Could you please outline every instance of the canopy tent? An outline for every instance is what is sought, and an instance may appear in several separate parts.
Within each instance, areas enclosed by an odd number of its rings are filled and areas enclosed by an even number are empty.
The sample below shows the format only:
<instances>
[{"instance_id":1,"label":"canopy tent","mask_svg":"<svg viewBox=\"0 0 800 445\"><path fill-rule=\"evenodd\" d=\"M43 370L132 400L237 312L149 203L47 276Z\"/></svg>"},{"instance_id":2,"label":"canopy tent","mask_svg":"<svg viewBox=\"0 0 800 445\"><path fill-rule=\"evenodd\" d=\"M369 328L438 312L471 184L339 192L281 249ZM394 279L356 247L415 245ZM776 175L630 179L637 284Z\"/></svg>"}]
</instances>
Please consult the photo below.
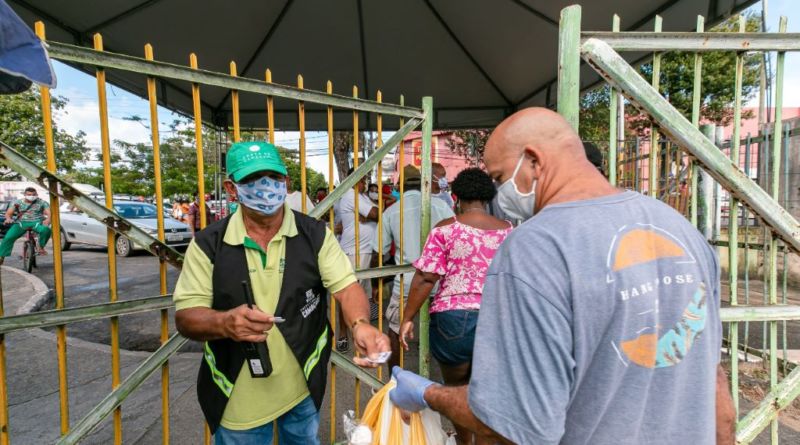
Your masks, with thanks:
<instances>
[{"instance_id":1,"label":"canopy tent","mask_svg":"<svg viewBox=\"0 0 800 445\"><path fill-rule=\"evenodd\" d=\"M237 62L239 75L263 80L268 67L275 82L296 86L298 73L303 75L305 88L325 91L326 81L331 80L336 93L349 95L356 84L361 98L375 99L378 88L383 92L383 101L397 103L403 93L406 105L419 106L422 96L434 96L435 128L492 126L515 110L529 106L555 106L556 93L559 10L577 0L339 0L241 0L233 2L185 0L7 0L17 13L31 26L37 20L44 20L49 40L91 47L91 34L102 33L106 50L142 57L145 43L154 45L155 59L188 66L190 52L197 53L200 68L227 73L231 60ZM652 31L655 14L663 16L664 31L693 31L697 15L705 15L707 27L747 7L757 0L583 0L582 30L610 31L613 13L620 15L622 31ZM202 88L203 120L223 125L230 122L231 100L226 89ZM191 89L188 83L159 80L159 99L162 105L187 115L192 112ZM261 129L266 126L265 98L250 94L241 94L241 126ZM145 95L145 78L132 72L108 71L107 81L139 95ZM297 104L276 99L276 125L284 130L297 127ZM306 108L308 130L325 128L324 108L308 104ZM599 79L589 67L584 66L581 75L582 88L592 86ZM336 127L349 127L348 113L336 114ZM632 62L648 55L631 53L625 55ZM396 127L398 119L386 119L385 126ZM374 119L361 121L362 128L374 124ZM94 73L92 66L77 67Z\"/></svg>"}]
</instances>

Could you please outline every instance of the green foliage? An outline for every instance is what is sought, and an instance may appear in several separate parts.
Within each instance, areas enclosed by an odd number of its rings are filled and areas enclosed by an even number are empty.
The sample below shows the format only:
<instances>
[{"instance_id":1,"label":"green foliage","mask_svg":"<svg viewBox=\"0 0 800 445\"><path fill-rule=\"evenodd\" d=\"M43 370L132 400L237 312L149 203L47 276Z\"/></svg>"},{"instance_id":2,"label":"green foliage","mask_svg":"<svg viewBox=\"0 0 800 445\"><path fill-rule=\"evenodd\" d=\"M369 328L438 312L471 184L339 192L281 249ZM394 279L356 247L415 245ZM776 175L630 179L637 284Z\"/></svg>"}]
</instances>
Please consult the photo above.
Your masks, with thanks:
<instances>
[{"instance_id":1,"label":"green foliage","mask_svg":"<svg viewBox=\"0 0 800 445\"><path fill-rule=\"evenodd\" d=\"M197 190L197 154L195 145L193 125L181 120L176 120L171 125L169 131L164 133L171 135L160 142L160 155L162 178L162 193L164 197L183 196L193 196ZM111 158L112 164L111 172L113 180L112 185L114 193L142 196L151 196L155 195L153 152L152 146L148 144L133 144L115 139ZM204 171L205 190L210 193L217 167L213 162L217 140L215 132L204 129L203 140L205 166ZM99 187L103 181L102 168L83 168L68 176L71 181L91 184ZM291 152L279 146L294 184L300 185L300 169L298 163L292 160ZM308 190L316 190L316 187L327 187L324 176L313 170L307 169Z\"/></svg>"},{"instance_id":2,"label":"green foliage","mask_svg":"<svg viewBox=\"0 0 800 445\"><path fill-rule=\"evenodd\" d=\"M454 153L463 157L473 165L482 165L485 146L491 133L491 129L466 129L464 130L458 130L454 131L453 136L446 141L447 147Z\"/></svg>"},{"instance_id":3,"label":"green foliage","mask_svg":"<svg viewBox=\"0 0 800 445\"><path fill-rule=\"evenodd\" d=\"M701 82L701 119L723 126L730 124L732 119L735 94L735 76L736 54L732 52L703 52L703 60ZM694 73L694 53L684 52L670 52L662 55L660 81L660 91L669 102L687 118L691 117ZM606 87L584 93L581 99L580 134L583 139L604 141L608 139L609 99L609 88ZM758 90L760 58L758 54L745 54L744 60L742 90L742 104L756 96ZM648 131L650 124L649 118L628 103L625 110L628 129L641 136ZM735 16L708 30L712 32L738 32L738 16ZM746 19L746 31L755 32L759 30L760 15L748 15ZM639 73L648 80L652 78L652 62L639 66ZM752 113L743 112L743 119L751 117Z\"/></svg>"},{"instance_id":4,"label":"green foliage","mask_svg":"<svg viewBox=\"0 0 800 445\"><path fill-rule=\"evenodd\" d=\"M308 196L313 196L318 188L323 188L327 189L328 185L324 175L308 167L306 168L307 190ZM301 191L300 170L300 164L297 162L290 159L284 158L285 164L286 162L288 174L290 178L293 190Z\"/></svg>"},{"instance_id":5,"label":"green foliage","mask_svg":"<svg viewBox=\"0 0 800 445\"><path fill-rule=\"evenodd\" d=\"M610 113L609 86L604 87L589 91L583 94L581 98L579 117L579 134L582 140L591 141L595 143L602 143L607 141L609 137L609 125Z\"/></svg>"},{"instance_id":6,"label":"green foliage","mask_svg":"<svg viewBox=\"0 0 800 445\"><path fill-rule=\"evenodd\" d=\"M193 196L197 190L197 155L194 143L194 130L183 121L177 120L170 125L170 136L160 141L160 154L162 178L162 193L166 198L178 195ZM112 189L115 194L127 194L139 196L151 196L155 195L153 148L148 144L132 144L125 141L115 140L112 147L111 162ZM214 159L213 144L209 134L204 134L204 159L205 163L204 176L207 192L213 183L216 166L209 162ZM103 181L102 167L80 169L69 175L68 180L100 186ZM97 161L101 161L102 157L98 154Z\"/></svg>"},{"instance_id":7,"label":"green foliage","mask_svg":"<svg viewBox=\"0 0 800 445\"><path fill-rule=\"evenodd\" d=\"M736 55L732 52L716 52L703 53L703 61L701 81L701 118L722 126L728 125L732 121L735 90ZM664 55L662 59L660 82L661 86L660 91L673 106L688 118L691 117L694 73L694 54L687 52L672 52ZM745 54L742 84L742 104L754 97L758 90L760 58L756 53ZM639 134L650 125L649 119L632 109L630 113L633 117L630 121L631 128ZM738 32L738 16L734 16L712 28L710 32ZM751 15L746 18L746 32L758 32L760 25L760 16ZM652 78L652 63L640 66L639 72L646 78ZM744 112L743 118L752 117L752 113Z\"/></svg>"},{"instance_id":8,"label":"green foliage","mask_svg":"<svg viewBox=\"0 0 800 445\"><path fill-rule=\"evenodd\" d=\"M44 138L44 130L41 107L41 97L38 88L34 87L23 93L12 95L0 95L0 140L17 150L40 165L46 165L46 154ZM73 171L76 166L88 159L88 150L86 146L85 135L82 131L73 135L57 127L54 122L54 142L58 173ZM68 100L54 95L51 100L53 113L63 112ZM17 180L21 177L13 171L1 170L0 179L5 180Z\"/></svg>"}]
</instances>

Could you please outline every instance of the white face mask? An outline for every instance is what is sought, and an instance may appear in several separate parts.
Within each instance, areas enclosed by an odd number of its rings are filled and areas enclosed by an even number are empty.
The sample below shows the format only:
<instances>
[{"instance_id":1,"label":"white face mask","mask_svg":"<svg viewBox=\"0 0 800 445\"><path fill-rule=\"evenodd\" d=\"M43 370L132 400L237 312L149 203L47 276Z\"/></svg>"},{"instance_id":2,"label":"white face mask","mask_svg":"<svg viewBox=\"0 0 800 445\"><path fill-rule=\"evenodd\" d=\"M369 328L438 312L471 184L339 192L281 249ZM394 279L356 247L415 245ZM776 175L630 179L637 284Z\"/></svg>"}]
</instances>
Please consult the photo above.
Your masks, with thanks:
<instances>
[{"instance_id":1,"label":"white face mask","mask_svg":"<svg viewBox=\"0 0 800 445\"><path fill-rule=\"evenodd\" d=\"M378 192L369 192L369 198L374 201L377 201L379 197L379 196Z\"/></svg>"},{"instance_id":2,"label":"white face mask","mask_svg":"<svg viewBox=\"0 0 800 445\"><path fill-rule=\"evenodd\" d=\"M262 177L245 184L234 184L237 190L238 201L243 205L248 208L266 215L273 215L283 206L287 193L286 183L267 177Z\"/></svg>"},{"instance_id":3,"label":"white face mask","mask_svg":"<svg viewBox=\"0 0 800 445\"><path fill-rule=\"evenodd\" d=\"M35 195L25 195L25 200L29 202L34 202L37 198L37 196Z\"/></svg>"},{"instance_id":4,"label":"white face mask","mask_svg":"<svg viewBox=\"0 0 800 445\"><path fill-rule=\"evenodd\" d=\"M520 193L514 180L520 168L525 157L524 152L518 162L511 178L501 184L498 188L498 203L503 212L511 218L515 219L524 220L531 218L534 214L535 194L536 180L533 181L531 192L525 193Z\"/></svg>"},{"instance_id":5,"label":"white face mask","mask_svg":"<svg viewBox=\"0 0 800 445\"><path fill-rule=\"evenodd\" d=\"M435 178L441 190L445 190L448 188L449 184L446 177L440 177L438 178L434 177Z\"/></svg>"}]
</instances>

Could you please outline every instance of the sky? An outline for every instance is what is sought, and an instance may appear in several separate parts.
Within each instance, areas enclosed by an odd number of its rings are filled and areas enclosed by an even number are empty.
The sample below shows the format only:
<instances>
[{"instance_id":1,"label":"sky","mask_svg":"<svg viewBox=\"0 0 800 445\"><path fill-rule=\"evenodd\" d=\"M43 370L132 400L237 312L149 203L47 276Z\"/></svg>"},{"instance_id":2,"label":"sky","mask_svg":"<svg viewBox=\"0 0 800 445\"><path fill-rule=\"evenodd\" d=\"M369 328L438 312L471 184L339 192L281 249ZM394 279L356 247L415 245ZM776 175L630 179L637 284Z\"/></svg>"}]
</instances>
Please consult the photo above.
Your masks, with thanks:
<instances>
[{"instance_id":1,"label":"sky","mask_svg":"<svg viewBox=\"0 0 800 445\"><path fill-rule=\"evenodd\" d=\"M768 0L767 27L767 31L772 32L778 32L779 20L781 16L787 16L787 32L800 32L800 2L797 0ZM800 83L796 81L800 78L800 54L796 52L786 52L785 67L784 90L783 98L785 107L800 107ZM758 12L762 11L760 2L748 9ZM753 106L757 106L757 98L747 105ZM774 76L775 65L774 63L775 57L773 52L773 62L772 66Z\"/></svg>"},{"instance_id":2,"label":"sky","mask_svg":"<svg viewBox=\"0 0 800 445\"><path fill-rule=\"evenodd\" d=\"M99 151L100 143L99 117L97 97L97 87L95 78L54 60L54 67L58 81L58 87L51 92L55 95L62 96L69 100L63 112L55 116L58 126L70 132L84 131L89 148ZM110 140L120 139L132 143L150 143L150 132L143 123L125 120L124 117L136 115L149 120L149 107L147 101L109 84L107 88L107 97L109 108L109 124ZM800 10L797 6L797 0L768 0L768 31L777 32L779 16L788 16L788 32L800 32ZM784 107L800 107L800 62L800 54L790 51L786 56L784 90ZM327 139L324 132L306 132L307 150L311 152L327 148ZM299 136L297 132L276 132L276 144L291 148L297 148ZM328 164L327 155L313 155L308 157L308 166L324 174L327 180ZM160 131L163 137L168 134L169 124L179 116L164 108L159 107ZM762 6L758 3L749 9L759 12ZM745 106L757 106L756 98ZM387 139L392 133L388 133L383 136Z\"/></svg>"}]
</instances>

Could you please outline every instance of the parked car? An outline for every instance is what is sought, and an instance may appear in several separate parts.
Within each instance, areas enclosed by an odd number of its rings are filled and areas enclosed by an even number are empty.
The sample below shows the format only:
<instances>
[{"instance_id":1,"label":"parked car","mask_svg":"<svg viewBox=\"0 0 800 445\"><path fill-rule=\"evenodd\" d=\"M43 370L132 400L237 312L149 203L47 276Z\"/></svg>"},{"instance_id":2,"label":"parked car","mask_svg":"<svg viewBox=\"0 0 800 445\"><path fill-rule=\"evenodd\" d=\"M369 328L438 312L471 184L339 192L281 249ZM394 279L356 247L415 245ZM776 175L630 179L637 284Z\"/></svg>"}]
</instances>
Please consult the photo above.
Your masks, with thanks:
<instances>
[{"instance_id":1,"label":"parked car","mask_svg":"<svg viewBox=\"0 0 800 445\"><path fill-rule=\"evenodd\" d=\"M107 246L107 229L105 225L87 215L67 202L61 208L61 213L62 250L68 250L72 244L84 244L100 246ZM114 201L114 208L117 214L126 219L153 236L157 236L157 207L148 203L129 201ZM165 240L168 245L175 247L187 246L193 237L188 225L171 218L164 218ZM146 249L146 247L137 245L125 236L117 235L115 239L115 250L118 255L125 257L130 255L134 249Z\"/></svg>"},{"instance_id":2,"label":"parked car","mask_svg":"<svg viewBox=\"0 0 800 445\"><path fill-rule=\"evenodd\" d=\"M9 205L13 204L13 201L0 201L0 238L4 237L9 228L9 226L5 224L5 214L8 209Z\"/></svg>"}]
</instances>

